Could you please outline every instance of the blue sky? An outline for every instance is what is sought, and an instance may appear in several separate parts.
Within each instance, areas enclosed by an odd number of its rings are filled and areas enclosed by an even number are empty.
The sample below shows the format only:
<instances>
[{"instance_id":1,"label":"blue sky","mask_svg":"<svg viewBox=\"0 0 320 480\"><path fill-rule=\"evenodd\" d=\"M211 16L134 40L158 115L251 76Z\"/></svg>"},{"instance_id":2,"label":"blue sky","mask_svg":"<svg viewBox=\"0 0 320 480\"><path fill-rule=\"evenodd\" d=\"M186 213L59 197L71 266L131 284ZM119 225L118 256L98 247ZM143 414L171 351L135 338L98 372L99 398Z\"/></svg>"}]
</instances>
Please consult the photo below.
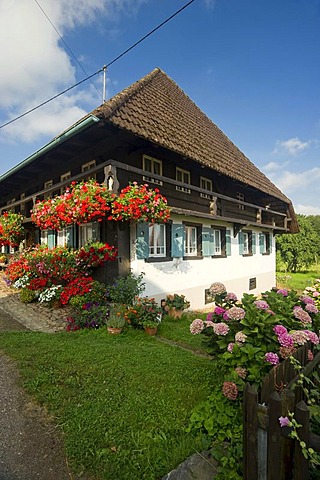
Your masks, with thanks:
<instances>
[{"instance_id":1,"label":"blue sky","mask_svg":"<svg viewBox=\"0 0 320 480\"><path fill-rule=\"evenodd\" d=\"M253 0L196 0L189 7L137 47L110 67L108 71L107 96L110 97L157 67L163 69L186 93L224 132L293 202L297 212L304 214L320 214L320 107L319 103L320 67L319 57L320 39L320 0L271 0L264 2ZM7 0L0 3L0 38L2 47L0 53L1 74L0 83L0 124L4 123L84 78L85 74L67 49L39 6L43 9L86 72L91 75L185 4L186 0ZM9 126L0 129L0 175L23 160L86 113L102 103L102 74Z\"/></svg>"}]
</instances>

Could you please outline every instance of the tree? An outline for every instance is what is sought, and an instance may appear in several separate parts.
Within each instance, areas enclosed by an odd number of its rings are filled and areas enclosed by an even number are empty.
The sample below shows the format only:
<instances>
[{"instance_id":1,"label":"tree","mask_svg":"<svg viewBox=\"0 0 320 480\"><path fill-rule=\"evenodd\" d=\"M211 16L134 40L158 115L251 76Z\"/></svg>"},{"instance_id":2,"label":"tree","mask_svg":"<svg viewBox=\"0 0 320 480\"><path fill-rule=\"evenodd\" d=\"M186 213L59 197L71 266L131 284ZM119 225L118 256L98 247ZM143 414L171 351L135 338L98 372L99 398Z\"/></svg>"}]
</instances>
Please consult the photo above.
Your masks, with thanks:
<instances>
[{"instance_id":1,"label":"tree","mask_svg":"<svg viewBox=\"0 0 320 480\"><path fill-rule=\"evenodd\" d=\"M298 215L299 233L295 234L282 234L276 236L276 246L282 260L286 266L288 272L296 272L309 267L311 265L316 262L320 251L320 236L316 231L310 218L302 215Z\"/></svg>"}]
</instances>

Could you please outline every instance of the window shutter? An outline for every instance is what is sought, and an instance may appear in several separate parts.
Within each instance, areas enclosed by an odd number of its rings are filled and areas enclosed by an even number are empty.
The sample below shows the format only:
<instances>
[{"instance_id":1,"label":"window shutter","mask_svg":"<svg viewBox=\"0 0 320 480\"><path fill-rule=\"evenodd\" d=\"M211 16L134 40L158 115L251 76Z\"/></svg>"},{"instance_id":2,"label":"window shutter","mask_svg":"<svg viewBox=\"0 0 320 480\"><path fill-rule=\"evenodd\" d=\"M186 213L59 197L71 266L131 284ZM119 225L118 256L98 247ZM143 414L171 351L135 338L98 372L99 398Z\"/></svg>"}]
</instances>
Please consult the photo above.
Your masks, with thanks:
<instances>
[{"instance_id":1,"label":"window shutter","mask_svg":"<svg viewBox=\"0 0 320 480\"><path fill-rule=\"evenodd\" d=\"M149 224L144 222L139 222L137 225L136 251L137 259L145 259L149 257Z\"/></svg>"},{"instance_id":2,"label":"window shutter","mask_svg":"<svg viewBox=\"0 0 320 480\"><path fill-rule=\"evenodd\" d=\"M172 257L183 257L184 255L184 241L185 235L184 230L184 226L179 224L172 224Z\"/></svg>"},{"instance_id":3,"label":"window shutter","mask_svg":"<svg viewBox=\"0 0 320 480\"><path fill-rule=\"evenodd\" d=\"M48 230L48 242L47 244L49 249L51 249L55 247L55 231L53 230Z\"/></svg>"},{"instance_id":4,"label":"window shutter","mask_svg":"<svg viewBox=\"0 0 320 480\"><path fill-rule=\"evenodd\" d=\"M238 235L239 247L239 254L242 255L243 255L244 249L244 242L243 233L241 232L240 231Z\"/></svg>"},{"instance_id":5,"label":"window shutter","mask_svg":"<svg viewBox=\"0 0 320 480\"><path fill-rule=\"evenodd\" d=\"M250 234L253 236L251 236L252 240L252 253L253 255L256 254L256 234L254 233Z\"/></svg>"},{"instance_id":6,"label":"window shutter","mask_svg":"<svg viewBox=\"0 0 320 480\"><path fill-rule=\"evenodd\" d=\"M266 253L264 251L264 235L263 233L259 233L259 240L260 254Z\"/></svg>"},{"instance_id":7,"label":"window shutter","mask_svg":"<svg viewBox=\"0 0 320 480\"><path fill-rule=\"evenodd\" d=\"M231 255L231 231L232 230L228 229L226 231L226 255L229 256Z\"/></svg>"},{"instance_id":8,"label":"window shutter","mask_svg":"<svg viewBox=\"0 0 320 480\"><path fill-rule=\"evenodd\" d=\"M207 227L203 227L202 232L202 255L205 256L210 256L214 255L214 232L212 228Z\"/></svg>"},{"instance_id":9,"label":"window shutter","mask_svg":"<svg viewBox=\"0 0 320 480\"><path fill-rule=\"evenodd\" d=\"M271 233L267 235L269 235L269 252L271 255L272 251L272 247L273 237Z\"/></svg>"},{"instance_id":10,"label":"window shutter","mask_svg":"<svg viewBox=\"0 0 320 480\"><path fill-rule=\"evenodd\" d=\"M66 228L66 245L71 248L73 248L76 246L75 243L75 238L76 240L75 233L75 225Z\"/></svg>"}]
</instances>

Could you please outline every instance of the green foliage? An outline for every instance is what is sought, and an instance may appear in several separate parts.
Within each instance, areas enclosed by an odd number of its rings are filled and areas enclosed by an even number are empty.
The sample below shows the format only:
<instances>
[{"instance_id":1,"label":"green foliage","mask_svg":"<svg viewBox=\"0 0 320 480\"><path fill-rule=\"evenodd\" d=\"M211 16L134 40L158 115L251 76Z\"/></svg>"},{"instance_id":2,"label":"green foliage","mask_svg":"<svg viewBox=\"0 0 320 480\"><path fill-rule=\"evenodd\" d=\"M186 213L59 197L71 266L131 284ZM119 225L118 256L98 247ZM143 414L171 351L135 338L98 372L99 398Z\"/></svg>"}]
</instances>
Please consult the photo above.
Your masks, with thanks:
<instances>
[{"instance_id":1,"label":"green foliage","mask_svg":"<svg viewBox=\"0 0 320 480\"><path fill-rule=\"evenodd\" d=\"M37 293L34 291L27 288L22 288L20 292L20 298L21 302L26 303L30 303L36 300L37 300Z\"/></svg>"},{"instance_id":2,"label":"green foliage","mask_svg":"<svg viewBox=\"0 0 320 480\"><path fill-rule=\"evenodd\" d=\"M82 310L77 312L73 317L74 325L80 328L98 328L104 325L106 325L107 321L107 316L108 310L106 306L97 305L93 304L87 304L86 308Z\"/></svg>"},{"instance_id":3,"label":"green foliage","mask_svg":"<svg viewBox=\"0 0 320 480\"><path fill-rule=\"evenodd\" d=\"M69 303L76 310L80 312L83 310L83 306L87 304L94 303L101 305L107 305L107 289L106 285L97 281L93 281L91 291L83 295L78 295L72 296Z\"/></svg>"},{"instance_id":4,"label":"green foliage","mask_svg":"<svg viewBox=\"0 0 320 480\"><path fill-rule=\"evenodd\" d=\"M137 276L131 272L125 277L121 277L117 278L113 284L108 286L108 295L111 302L113 303L129 305L133 305L136 297L141 295L145 288L145 284L143 281L143 273Z\"/></svg>"},{"instance_id":5,"label":"green foliage","mask_svg":"<svg viewBox=\"0 0 320 480\"><path fill-rule=\"evenodd\" d=\"M298 215L299 233L292 235L281 234L276 236L276 246L282 260L286 266L287 271L292 272L296 272L301 270L307 268L315 262L320 252L320 237L315 230L310 218L302 215Z\"/></svg>"}]
</instances>

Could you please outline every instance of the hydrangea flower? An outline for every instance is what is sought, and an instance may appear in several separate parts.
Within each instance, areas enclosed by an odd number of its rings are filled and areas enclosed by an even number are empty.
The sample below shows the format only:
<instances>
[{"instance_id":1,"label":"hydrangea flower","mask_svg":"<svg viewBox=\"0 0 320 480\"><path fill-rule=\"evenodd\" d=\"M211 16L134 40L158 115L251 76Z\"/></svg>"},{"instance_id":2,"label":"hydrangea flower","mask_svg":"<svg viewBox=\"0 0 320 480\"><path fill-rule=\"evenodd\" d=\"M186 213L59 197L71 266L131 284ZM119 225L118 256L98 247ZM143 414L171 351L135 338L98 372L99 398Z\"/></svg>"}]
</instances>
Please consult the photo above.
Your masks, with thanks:
<instances>
[{"instance_id":1,"label":"hydrangea flower","mask_svg":"<svg viewBox=\"0 0 320 480\"><path fill-rule=\"evenodd\" d=\"M235 343L232 342L228 344L227 349L228 352L231 353L233 352L233 350Z\"/></svg>"},{"instance_id":2,"label":"hydrangea flower","mask_svg":"<svg viewBox=\"0 0 320 480\"><path fill-rule=\"evenodd\" d=\"M214 310L214 314L219 315L223 315L225 311L226 310L222 307L218 306L216 306Z\"/></svg>"},{"instance_id":3,"label":"hydrangea flower","mask_svg":"<svg viewBox=\"0 0 320 480\"><path fill-rule=\"evenodd\" d=\"M312 352L309 348L308 350L308 361L312 361L314 357Z\"/></svg>"},{"instance_id":4,"label":"hydrangea flower","mask_svg":"<svg viewBox=\"0 0 320 480\"><path fill-rule=\"evenodd\" d=\"M242 331L235 333L235 339L236 343L244 343L246 341L247 337L247 335L245 335Z\"/></svg>"},{"instance_id":5,"label":"hydrangea flower","mask_svg":"<svg viewBox=\"0 0 320 480\"><path fill-rule=\"evenodd\" d=\"M318 345L319 343L319 336L315 333L311 331L307 330L302 331L307 335L309 341L315 345Z\"/></svg>"},{"instance_id":6,"label":"hydrangea flower","mask_svg":"<svg viewBox=\"0 0 320 480\"><path fill-rule=\"evenodd\" d=\"M223 384L222 391L223 395L230 400L236 400L236 399L238 395L238 388L236 384L232 382L224 382Z\"/></svg>"},{"instance_id":7,"label":"hydrangea flower","mask_svg":"<svg viewBox=\"0 0 320 480\"><path fill-rule=\"evenodd\" d=\"M258 300L254 301L255 306L259 309L263 310L267 310L269 307L268 303L266 301L262 300Z\"/></svg>"},{"instance_id":8,"label":"hydrangea flower","mask_svg":"<svg viewBox=\"0 0 320 480\"><path fill-rule=\"evenodd\" d=\"M315 304L307 303L309 304L306 304L305 308L308 313L312 313L317 314L319 311Z\"/></svg>"},{"instance_id":9,"label":"hydrangea flower","mask_svg":"<svg viewBox=\"0 0 320 480\"><path fill-rule=\"evenodd\" d=\"M234 306L227 310L223 316L224 319L227 320L240 320L244 318L245 316L245 310L239 307Z\"/></svg>"},{"instance_id":10,"label":"hydrangea flower","mask_svg":"<svg viewBox=\"0 0 320 480\"><path fill-rule=\"evenodd\" d=\"M293 313L294 317L301 321L303 324L312 323L312 320L309 314L303 308L299 306L295 306L293 309Z\"/></svg>"},{"instance_id":11,"label":"hydrangea flower","mask_svg":"<svg viewBox=\"0 0 320 480\"><path fill-rule=\"evenodd\" d=\"M223 335L224 337L228 333L230 329L229 329L228 325L222 322L220 323L218 323L214 324L213 329L215 334L219 335Z\"/></svg>"},{"instance_id":12,"label":"hydrangea flower","mask_svg":"<svg viewBox=\"0 0 320 480\"><path fill-rule=\"evenodd\" d=\"M269 363L273 365L275 365L279 364L279 360L280 362L278 355L272 352L267 352L265 355L265 360Z\"/></svg>"},{"instance_id":13,"label":"hydrangea flower","mask_svg":"<svg viewBox=\"0 0 320 480\"><path fill-rule=\"evenodd\" d=\"M214 323L213 321L207 320L204 322L206 329L207 327L211 327L213 328L215 324Z\"/></svg>"},{"instance_id":14,"label":"hydrangea flower","mask_svg":"<svg viewBox=\"0 0 320 480\"><path fill-rule=\"evenodd\" d=\"M285 427L290 426L290 422L288 417L286 417L280 416L279 418L279 422L281 427Z\"/></svg>"},{"instance_id":15,"label":"hydrangea flower","mask_svg":"<svg viewBox=\"0 0 320 480\"><path fill-rule=\"evenodd\" d=\"M279 349L279 351L281 358L285 359L289 357L295 353L296 349L296 348L292 346L293 347L287 347L281 346Z\"/></svg>"},{"instance_id":16,"label":"hydrangea flower","mask_svg":"<svg viewBox=\"0 0 320 480\"><path fill-rule=\"evenodd\" d=\"M232 292L228 292L225 298L226 301L235 301L235 302L237 301L237 297L236 294L235 294Z\"/></svg>"},{"instance_id":17,"label":"hydrangea flower","mask_svg":"<svg viewBox=\"0 0 320 480\"><path fill-rule=\"evenodd\" d=\"M277 336L284 334L288 333L287 332L287 330L284 326L280 325L275 325L277 326L274 326L273 330Z\"/></svg>"},{"instance_id":18,"label":"hydrangea flower","mask_svg":"<svg viewBox=\"0 0 320 480\"><path fill-rule=\"evenodd\" d=\"M278 340L281 346L286 347L291 347L294 345L294 341L292 336L290 335L291 334L285 333L278 336Z\"/></svg>"},{"instance_id":19,"label":"hydrangea flower","mask_svg":"<svg viewBox=\"0 0 320 480\"><path fill-rule=\"evenodd\" d=\"M295 344L300 345L304 345L308 340L308 335L303 331L298 330L296 331L291 331L290 333L293 340Z\"/></svg>"},{"instance_id":20,"label":"hydrangea flower","mask_svg":"<svg viewBox=\"0 0 320 480\"><path fill-rule=\"evenodd\" d=\"M278 289L276 293L279 294L280 294L285 297L288 296L288 291L285 289Z\"/></svg>"},{"instance_id":21,"label":"hydrangea flower","mask_svg":"<svg viewBox=\"0 0 320 480\"><path fill-rule=\"evenodd\" d=\"M206 321L213 321L213 312L211 312L207 314Z\"/></svg>"},{"instance_id":22,"label":"hydrangea flower","mask_svg":"<svg viewBox=\"0 0 320 480\"><path fill-rule=\"evenodd\" d=\"M211 285L209 288L211 294L216 295L221 294L226 292L226 288L225 285L220 282L216 282L212 284Z\"/></svg>"},{"instance_id":23,"label":"hydrangea flower","mask_svg":"<svg viewBox=\"0 0 320 480\"><path fill-rule=\"evenodd\" d=\"M201 333L204 327L204 322L200 319L196 319L191 323L190 327L190 331L193 335Z\"/></svg>"},{"instance_id":24,"label":"hydrangea flower","mask_svg":"<svg viewBox=\"0 0 320 480\"><path fill-rule=\"evenodd\" d=\"M240 378L245 379L247 375L247 370L243 367L238 366L238 367L235 368L235 372L237 373Z\"/></svg>"},{"instance_id":25,"label":"hydrangea flower","mask_svg":"<svg viewBox=\"0 0 320 480\"><path fill-rule=\"evenodd\" d=\"M314 301L311 297L307 296L301 296L300 299L301 302L305 304L313 304L314 306Z\"/></svg>"}]
</instances>

